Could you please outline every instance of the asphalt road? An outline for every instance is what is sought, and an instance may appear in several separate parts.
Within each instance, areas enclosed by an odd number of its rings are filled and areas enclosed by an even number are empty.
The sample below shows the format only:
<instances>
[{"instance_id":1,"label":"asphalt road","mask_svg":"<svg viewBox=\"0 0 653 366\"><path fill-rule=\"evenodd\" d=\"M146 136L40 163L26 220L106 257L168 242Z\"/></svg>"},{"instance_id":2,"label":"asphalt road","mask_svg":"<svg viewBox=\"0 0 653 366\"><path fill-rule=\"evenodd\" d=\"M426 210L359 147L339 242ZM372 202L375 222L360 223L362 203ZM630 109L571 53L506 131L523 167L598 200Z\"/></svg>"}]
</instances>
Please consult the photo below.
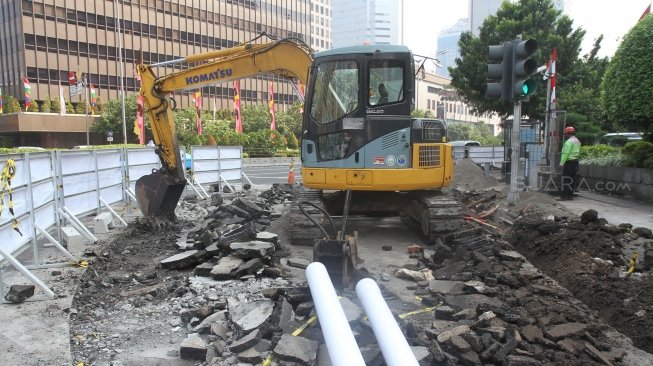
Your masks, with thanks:
<instances>
[{"instance_id":1,"label":"asphalt road","mask_svg":"<svg viewBox=\"0 0 653 366\"><path fill-rule=\"evenodd\" d=\"M274 183L288 183L289 166L275 165L274 166L262 167L244 167L243 171L255 186L266 185L270 186ZM300 164L295 164L294 168L295 182L298 183L302 182Z\"/></svg>"}]
</instances>

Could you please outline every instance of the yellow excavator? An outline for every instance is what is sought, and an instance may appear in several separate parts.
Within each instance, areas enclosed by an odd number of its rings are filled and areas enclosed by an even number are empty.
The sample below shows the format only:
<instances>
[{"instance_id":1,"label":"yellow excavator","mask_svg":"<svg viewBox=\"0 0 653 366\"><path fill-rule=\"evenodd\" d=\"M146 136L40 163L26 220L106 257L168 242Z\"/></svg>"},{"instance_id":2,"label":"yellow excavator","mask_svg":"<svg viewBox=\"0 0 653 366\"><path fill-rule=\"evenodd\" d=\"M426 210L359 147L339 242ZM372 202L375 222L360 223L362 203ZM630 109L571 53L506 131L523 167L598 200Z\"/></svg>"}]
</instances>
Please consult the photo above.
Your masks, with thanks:
<instances>
[{"instance_id":1,"label":"yellow excavator","mask_svg":"<svg viewBox=\"0 0 653 366\"><path fill-rule=\"evenodd\" d=\"M446 124L441 120L410 117L415 101L415 72L413 56L406 46L370 45L339 48L313 54L310 48L299 39L288 38L268 43L256 44L251 43L152 65L137 65L142 79L141 94L144 98L162 167L159 171L141 178L136 182L136 197L144 216L173 218L175 209L186 183L176 137L170 93L265 73L298 79L307 86L301 138L302 177L304 189L298 202L308 202L329 214L348 212L355 214L398 214L418 225L425 236L434 241L441 233L458 229L462 223L461 208L457 202L442 194L441 190L452 183L454 165L452 147L446 143ZM314 221L307 218L295 204L291 214L291 239L294 244L313 245L314 239L323 237L324 229L314 227ZM153 68L175 62L204 62L198 66L160 77L155 75ZM319 221L326 222L323 216Z\"/></svg>"},{"instance_id":2,"label":"yellow excavator","mask_svg":"<svg viewBox=\"0 0 653 366\"><path fill-rule=\"evenodd\" d=\"M182 159L176 135L173 110L175 106L170 94L181 90L194 89L227 81L254 76L260 74L271 74L307 82L309 68L312 62L311 49L299 39L287 38L272 43L258 44L249 43L226 49L208 52L150 65L138 64L137 71L142 78L140 93L144 98L144 107L149 119L156 147L155 151L160 158L163 168L137 180L135 190L138 205L145 217L152 218L160 217L168 219L174 218L174 212L186 184ZM157 76L153 68L182 62L202 62L199 66L162 76Z\"/></svg>"}]
</instances>

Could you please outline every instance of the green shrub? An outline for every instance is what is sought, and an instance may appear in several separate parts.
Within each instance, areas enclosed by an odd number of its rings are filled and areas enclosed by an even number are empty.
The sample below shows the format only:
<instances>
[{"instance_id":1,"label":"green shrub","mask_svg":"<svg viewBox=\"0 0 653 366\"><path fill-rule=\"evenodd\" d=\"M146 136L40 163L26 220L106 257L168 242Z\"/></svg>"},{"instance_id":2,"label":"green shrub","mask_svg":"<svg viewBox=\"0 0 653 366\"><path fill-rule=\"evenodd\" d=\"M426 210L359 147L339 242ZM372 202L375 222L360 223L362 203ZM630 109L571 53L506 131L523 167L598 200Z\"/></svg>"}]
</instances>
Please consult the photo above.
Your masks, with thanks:
<instances>
[{"instance_id":1,"label":"green shrub","mask_svg":"<svg viewBox=\"0 0 653 366\"><path fill-rule=\"evenodd\" d=\"M32 112L39 112L40 108L40 107L39 103L35 100L31 100L29 106L27 109L27 111Z\"/></svg>"},{"instance_id":2,"label":"green shrub","mask_svg":"<svg viewBox=\"0 0 653 366\"><path fill-rule=\"evenodd\" d=\"M582 146L580 152L580 163L584 165L614 166L624 166L627 160L619 148L601 144L597 145Z\"/></svg>"},{"instance_id":3,"label":"green shrub","mask_svg":"<svg viewBox=\"0 0 653 366\"><path fill-rule=\"evenodd\" d=\"M48 95L41 105L41 112L46 113L50 113L51 111L52 105L51 107L51 102Z\"/></svg>"},{"instance_id":4,"label":"green shrub","mask_svg":"<svg viewBox=\"0 0 653 366\"><path fill-rule=\"evenodd\" d=\"M646 141L638 141L636 142L631 142L625 145L623 149L623 152L626 156L628 160L628 165L636 167L649 168L653 169L653 143Z\"/></svg>"}]
</instances>

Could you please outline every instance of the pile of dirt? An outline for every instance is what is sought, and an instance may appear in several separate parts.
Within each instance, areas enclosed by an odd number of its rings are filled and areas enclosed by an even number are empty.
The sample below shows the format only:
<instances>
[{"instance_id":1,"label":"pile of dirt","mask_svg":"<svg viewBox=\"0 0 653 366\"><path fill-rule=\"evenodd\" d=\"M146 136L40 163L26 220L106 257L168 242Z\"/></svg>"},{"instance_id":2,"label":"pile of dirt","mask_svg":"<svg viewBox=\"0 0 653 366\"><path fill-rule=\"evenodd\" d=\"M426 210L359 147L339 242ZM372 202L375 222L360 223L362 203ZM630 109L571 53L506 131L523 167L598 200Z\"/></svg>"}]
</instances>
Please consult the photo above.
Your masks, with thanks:
<instances>
[{"instance_id":1,"label":"pile of dirt","mask_svg":"<svg viewBox=\"0 0 653 366\"><path fill-rule=\"evenodd\" d=\"M483 170L470 159L463 159L456 162L454 169L453 187L460 189L474 190L475 189L483 189L496 186L500 184L497 179L491 176L487 176Z\"/></svg>"},{"instance_id":2,"label":"pile of dirt","mask_svg":"<svg viewBox=\"0 0 653 366\"><path fill-rule=\"evenodd\" d=\"M632 230L630 225L624 224L618 226L610 225L593 210L589 210L579 218L561 219L556 217L547 219L537 214L527 215L516 222L514 227L507 237L508 241L542 271L556 280L591 308L597 311L599 315L618 330L631 338L635 345L649 352L653 352L653 287L651 268L653 264L653 241L649 230L640 228ZM631 267L631 260L636 252L637 256L634 273L629 275L628 271Z\"/></svg>"}]
</instances>

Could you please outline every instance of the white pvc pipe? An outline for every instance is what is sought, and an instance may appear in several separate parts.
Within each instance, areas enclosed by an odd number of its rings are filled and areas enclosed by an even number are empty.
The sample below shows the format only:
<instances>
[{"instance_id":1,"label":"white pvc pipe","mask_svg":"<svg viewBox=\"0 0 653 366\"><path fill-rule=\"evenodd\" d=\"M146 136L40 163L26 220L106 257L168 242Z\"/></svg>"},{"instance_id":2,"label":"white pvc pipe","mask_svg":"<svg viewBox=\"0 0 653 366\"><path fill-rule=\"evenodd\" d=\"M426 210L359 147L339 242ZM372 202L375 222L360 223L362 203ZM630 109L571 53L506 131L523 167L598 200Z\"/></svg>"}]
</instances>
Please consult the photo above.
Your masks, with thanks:
<instances>
[{"instance_id":1,"label":"white pvc pipe","mask_svg":"<svg viewBox=\"0 0 653 366\"><path fill-rule=\"evenodd\" d=\"M356 293L365 311L385 360L387 366L420 366L386 303L376 282L368 277L359 281L356 287Z\"/></svg>"},{"instance_id":2,"label":"white pvc pipe","mask_svg":"<svg viewBox=\"0 0 653 366\"><path fill-rule=\"evenodd\" d=\"M366 366L343 310L340 304L335 290L324 265L319 262L313 262L306 269L306 275L311 293L327 348L332 366Z\"/></svg>"}]
</instances>

